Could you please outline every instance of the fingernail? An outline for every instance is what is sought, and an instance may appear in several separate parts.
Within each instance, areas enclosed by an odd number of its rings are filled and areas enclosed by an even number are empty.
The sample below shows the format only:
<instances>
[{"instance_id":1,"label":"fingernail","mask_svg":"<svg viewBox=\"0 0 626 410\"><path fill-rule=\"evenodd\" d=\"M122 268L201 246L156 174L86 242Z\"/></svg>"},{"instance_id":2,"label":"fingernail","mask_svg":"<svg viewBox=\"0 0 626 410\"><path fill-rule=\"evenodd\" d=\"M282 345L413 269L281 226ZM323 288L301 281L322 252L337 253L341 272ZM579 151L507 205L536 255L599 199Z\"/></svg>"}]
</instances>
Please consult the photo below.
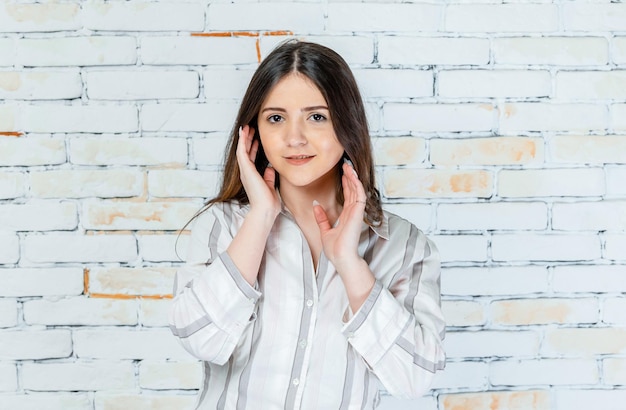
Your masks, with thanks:
<instances>
[{"instance_id":1,"label":"fingernail","mask_svg":"<svg viewBox=\"0 0 626 410\"><path fill-rule=\"evenodd\" d=\"M238 132L239 135L241 136L243 129L242 125L241 127L240 125Z\"/></svg>"},{"instance_id":2,"label":"fingernail","mask_svg":"<svg viewBox=\"0 0 626 410\"><path fill-rule=\"evenodd\" d=\"M346 163L352 167L353 169L354 167L354 166L351 160L348 160L350 159L344 157L344 163Z\"/></svg>"},{"instance_id":3,"label":"fingernail","mask_svg":"<svg viewBox=\"0 0 626 410\"><path fill-rule=\"evenodd\" d=\"M313 200L313 206L320 205L320 204L317 200Z\"/></svg>"},{"instance_id":4,"label":"fingernail","mask_svg":"<svg viewBox=\"0 0 626 410\"><path fill-rule=\"evenodd\" d=\"M273 168L272 164L270 163L268 163L267 166L269 168Z\"/></svg>"}]
</instances>

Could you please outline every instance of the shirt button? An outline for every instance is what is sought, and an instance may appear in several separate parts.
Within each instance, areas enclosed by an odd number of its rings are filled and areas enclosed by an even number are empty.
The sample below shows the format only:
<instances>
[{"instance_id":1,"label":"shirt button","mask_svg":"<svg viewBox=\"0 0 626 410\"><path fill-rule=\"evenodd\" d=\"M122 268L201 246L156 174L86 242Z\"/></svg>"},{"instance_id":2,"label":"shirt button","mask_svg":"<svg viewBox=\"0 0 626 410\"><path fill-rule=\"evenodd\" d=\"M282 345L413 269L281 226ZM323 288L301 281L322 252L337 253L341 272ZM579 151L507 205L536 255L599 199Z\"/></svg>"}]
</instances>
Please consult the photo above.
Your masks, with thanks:
<instances>
[{"instance_id":1,"label":"shirt button","mask_svg":"<svg viewBox=\"0 0 626 410\"><path fill-rule=\"evenodd\" d=\"M306 302L307 307L312 307L313 305L313 300L309 299Z\"/></svg>"},{"instance_id":2,"label":"shirt button","mask_svg":"<svg viewBox=\"0 0 626 410\"><path fill-rule=\"evenodd\" d=\"M301 348L305 348L307 344L307 341L303 339L303 340L300 341L300 346Z\"/></svg>"},{"instance_id":3,"label":"shirt button","mask_svg":"<svg viewBox=\"0 0 626 410\"><path fill-rule=\"evenodd\" d=\"M300 382L298 378L294 378L296 379L293 379L292 383L294 386L298 386Z\"/></svg>"}]
</instances>

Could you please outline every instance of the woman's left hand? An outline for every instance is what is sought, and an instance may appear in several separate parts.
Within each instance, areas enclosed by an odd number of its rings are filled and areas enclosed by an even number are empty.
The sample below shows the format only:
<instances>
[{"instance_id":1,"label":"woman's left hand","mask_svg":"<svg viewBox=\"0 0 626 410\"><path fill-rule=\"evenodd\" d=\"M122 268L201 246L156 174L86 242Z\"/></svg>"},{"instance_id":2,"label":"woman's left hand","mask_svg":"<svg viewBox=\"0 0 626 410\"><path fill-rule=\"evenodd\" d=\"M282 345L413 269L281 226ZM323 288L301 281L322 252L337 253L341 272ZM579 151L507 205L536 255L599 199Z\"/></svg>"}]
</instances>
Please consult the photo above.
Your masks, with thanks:
<instances>
[{"instance_id":1,"label":"woman's left hand","mask_svg":"<svg viewBox=\"0 0 626 410\"><path fill-rule=\"evenodd\" d=\"M358 247L364 216L366 201L366 194L356 172L350 164L344 162L342 181L344 200L343 208L334 227L331 224L326 213L321 205L314 204L314 215L320 230L323 249L326 256L340 273L344 270L343 267L350 267L362 259L358 254Z\"/></svg>"}]
</instances>

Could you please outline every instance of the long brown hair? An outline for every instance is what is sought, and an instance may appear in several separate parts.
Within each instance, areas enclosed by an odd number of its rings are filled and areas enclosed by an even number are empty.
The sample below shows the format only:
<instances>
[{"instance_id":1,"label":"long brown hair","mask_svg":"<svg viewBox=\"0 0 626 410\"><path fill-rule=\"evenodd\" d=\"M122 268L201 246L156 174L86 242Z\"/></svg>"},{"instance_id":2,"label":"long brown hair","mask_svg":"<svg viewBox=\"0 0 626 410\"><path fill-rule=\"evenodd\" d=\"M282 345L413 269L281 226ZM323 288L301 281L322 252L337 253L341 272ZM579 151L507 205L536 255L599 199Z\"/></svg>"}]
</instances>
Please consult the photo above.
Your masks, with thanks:
<instances>
[{"instance_id":1,"label":"long brown hair","mask_svg":"<svg viewBox=\"0 0 626 410\"><path fill-rule=\"evenodd\" d=\"M365 222L371 225L378 225L382 220L382 211L379 193L375 186L375 172L368 126L363 103L357 84L349 67L343 58L333 50L318 44L294 40L289 40L278 46L263 60L253 75L243 99L225 151L225 159L221 189L216 197L208 201L198 214L204 211L213 203L220 202L236 201L242 204L250 203L241 181L236 156L239 126L248 125L256 130L255 138L258 138L257 118L262 104L273 87L288 74L296 72L309 78L318 88L327 102L334 130L339 142L344 148L344 157L351 160L367 194ZM269 163L261 145L255 161L256 169L262 174ZM337 165L339 171L336 186L337 202L343 203L343 190L341 184L341 160ZM278 174L275 182L279 186L280 177Z\"/></svg>"}]
</instances>

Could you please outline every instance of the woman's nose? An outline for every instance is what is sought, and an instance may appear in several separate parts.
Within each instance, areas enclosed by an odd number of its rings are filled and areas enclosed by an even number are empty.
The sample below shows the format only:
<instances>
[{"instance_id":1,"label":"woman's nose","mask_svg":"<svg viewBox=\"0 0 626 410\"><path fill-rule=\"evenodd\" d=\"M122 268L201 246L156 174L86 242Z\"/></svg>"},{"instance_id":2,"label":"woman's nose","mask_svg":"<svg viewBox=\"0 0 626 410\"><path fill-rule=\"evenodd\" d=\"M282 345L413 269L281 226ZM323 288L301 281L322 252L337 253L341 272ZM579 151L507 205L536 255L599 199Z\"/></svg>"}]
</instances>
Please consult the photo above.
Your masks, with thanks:
<instances>
[{"instance_id":1,"label":"woman's nose","mask_svg":"<svg viewBox=\"0 0 626 410\"><path fill-rule=\"evenodd\" d=\"M288 129L287 142L288 146L298 146L305 145L307 142L306 138L304 134L304 129L302 125L297 121L293 121Z\"/></svg>"}]
</instances>

